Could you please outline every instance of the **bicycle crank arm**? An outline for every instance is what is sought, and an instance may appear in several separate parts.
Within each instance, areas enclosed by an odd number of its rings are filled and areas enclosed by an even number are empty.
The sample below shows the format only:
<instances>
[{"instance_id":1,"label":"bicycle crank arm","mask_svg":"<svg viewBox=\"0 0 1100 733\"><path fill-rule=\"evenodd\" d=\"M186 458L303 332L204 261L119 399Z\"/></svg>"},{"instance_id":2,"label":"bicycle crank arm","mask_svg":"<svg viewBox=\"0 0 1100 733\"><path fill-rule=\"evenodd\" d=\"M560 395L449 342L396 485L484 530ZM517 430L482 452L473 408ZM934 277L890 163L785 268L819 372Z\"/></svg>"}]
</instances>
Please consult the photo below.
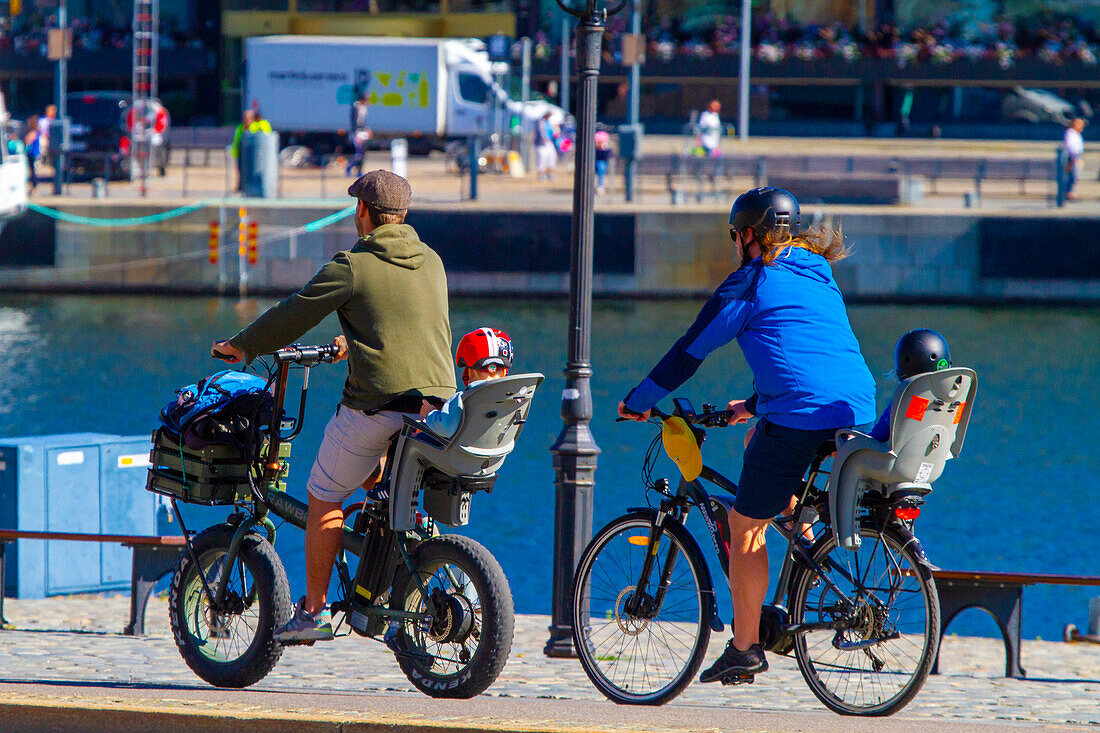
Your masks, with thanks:
<instances>
[{"instance_id":1,"label":"bicycle crank arm","mask_svg":"<svg viewBox=\"0 0 1100 733\"><path fill-rule=\"evenodd\" d=\"M896 631L880 638L863 640L854 642L839 641L840 630L833 641L834 648L844 651L865 650L878 645L882 643L900 638L900 633Z\"/></svg>"},{"instance_id":2,"label":"bicycle crank arm","mask_svg":"<svg viewBox=\"0 0 1100 733\"><path fill-rule=\"evenodd\" d=\"M797 634L823 630L836 631L841 631L848 627L843 623L838 621L828 621L826 622L812 622L793 624L783 627L782 631L791 634Z\"/></svg>"}]
</instances>

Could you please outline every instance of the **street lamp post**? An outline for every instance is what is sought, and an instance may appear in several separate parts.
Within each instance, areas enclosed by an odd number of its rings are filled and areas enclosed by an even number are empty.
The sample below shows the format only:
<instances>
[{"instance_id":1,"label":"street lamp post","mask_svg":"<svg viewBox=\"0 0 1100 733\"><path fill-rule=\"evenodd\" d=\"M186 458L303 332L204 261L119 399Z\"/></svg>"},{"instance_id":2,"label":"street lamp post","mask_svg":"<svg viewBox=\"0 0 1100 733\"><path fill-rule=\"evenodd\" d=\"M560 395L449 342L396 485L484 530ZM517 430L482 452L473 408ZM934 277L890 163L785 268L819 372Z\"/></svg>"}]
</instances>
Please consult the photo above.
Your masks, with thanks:
<instances>
[{"instance_id":1,"label":"street lamp post","mask_svg":"<svg viewBox=\"0 0 1100 733\"><path fill-rule=\"evenodd\" d=\"M748 138L749 125L750 65L750 57L752 36L751 9L751 0L742 0L741 13L741 40L739 74L739 99L738 132L739 141L745 142Z\"/></svg>"},{"instance_id":2,"label":"street lamp post","mask_svg":"<svg viewBox=\"0 0 1100 733\"><path fill-rule=\"evenodd\" d=\"M578 558L591 534L595 467L599 450L588 427L593 412L589 380L592 374L590 362L591 288L593 251L595 186L594 145L597 82L600 64L602 36L606 17L622 9L624 0L608 8L597 8L597 0L587 0L584 9L572 8L557 0L564 11L578 18L576 30L578 87L576 156L574 177L570 280L570 316L565 388L562 395L563 428L551 449L556 476L552 621L544 653L552 657L576 657L573 644L570 602L572 577Z\"/></svg>"}]
</instances>

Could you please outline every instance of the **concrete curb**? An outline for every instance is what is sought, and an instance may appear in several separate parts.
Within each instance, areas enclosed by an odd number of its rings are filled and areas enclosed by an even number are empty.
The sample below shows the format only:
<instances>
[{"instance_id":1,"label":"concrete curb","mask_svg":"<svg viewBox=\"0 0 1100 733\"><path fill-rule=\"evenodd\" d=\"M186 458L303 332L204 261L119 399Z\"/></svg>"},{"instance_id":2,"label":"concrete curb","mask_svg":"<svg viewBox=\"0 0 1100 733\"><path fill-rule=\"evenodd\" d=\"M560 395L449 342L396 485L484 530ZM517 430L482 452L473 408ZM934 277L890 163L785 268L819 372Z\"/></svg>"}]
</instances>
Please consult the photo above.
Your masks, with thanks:
<instances>
[{"instance_id":1,"label":"concrete curb","mask_svg":"<svg viewBox=\"0 0 1100 733\"><path fill-rule=\"evenodd\" d=\"M80 701L68 705L67 701L43 699L25 702L8 700L0 701L0 731L33 731L37 733L87 733L182 733L253 733L261 730L265 733L507 733L621 733L622 727L561 725L549 722L480 720L474 721L436 720L380 714L378 720L357 719L357 715L320 712L257 711L246 706L218 705L216 710L200 711L177 709L155 709L131 704L96 701Z\"/></svg>"}]
</instances>

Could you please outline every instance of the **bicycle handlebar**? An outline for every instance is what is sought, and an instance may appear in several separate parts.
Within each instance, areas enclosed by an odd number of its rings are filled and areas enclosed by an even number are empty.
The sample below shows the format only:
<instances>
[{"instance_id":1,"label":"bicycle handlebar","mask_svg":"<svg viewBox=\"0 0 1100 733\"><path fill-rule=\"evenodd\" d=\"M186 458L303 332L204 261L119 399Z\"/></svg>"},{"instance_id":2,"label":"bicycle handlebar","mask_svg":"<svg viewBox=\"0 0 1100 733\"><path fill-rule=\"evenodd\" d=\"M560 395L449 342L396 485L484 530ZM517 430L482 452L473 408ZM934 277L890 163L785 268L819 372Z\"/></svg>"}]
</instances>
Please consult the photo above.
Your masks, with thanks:
<instances>
[{"instance_id":1,"label":"bicycle handlebar","mask_svg":"<svg viewBox=\"0 0 1100 733\"><path fill-rule=\"evenodd\" d=\"M285 363L290 362L309 367L322 362L327 363L333 363L339 350L335 344L307 346L295 344L276 351L273 356L276 363Z\"/></svg>"},{"instance_id":2,"label":"bicycle handlebar","mask_svg":"<svg viewBox=\"0 0 1100 733\"><path fill-rule=\"evenodd\" d=\"M699 425L709 428L724 427L729 425L729 420L734 413L730 410L722 410L710 409L700 413L670 415L655 406L649 409L652 415L662 420L675 416L684 419L688 424ZM620 417L615 421L628 421L630 418Z\"/></svg>"}]
</instances>

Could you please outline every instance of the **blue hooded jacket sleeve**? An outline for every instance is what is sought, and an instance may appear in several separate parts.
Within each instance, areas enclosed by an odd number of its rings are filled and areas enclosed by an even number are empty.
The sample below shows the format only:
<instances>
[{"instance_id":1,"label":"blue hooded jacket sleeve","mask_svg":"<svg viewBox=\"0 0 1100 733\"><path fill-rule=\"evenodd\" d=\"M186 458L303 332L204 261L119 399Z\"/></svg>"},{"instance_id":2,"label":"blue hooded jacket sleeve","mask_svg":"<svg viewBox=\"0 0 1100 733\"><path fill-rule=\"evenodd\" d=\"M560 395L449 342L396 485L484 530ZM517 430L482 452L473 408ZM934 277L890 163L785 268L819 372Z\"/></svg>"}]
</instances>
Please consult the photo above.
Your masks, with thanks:
<instances>
[{"instance_id":1,"label":"blue hooded jacket sleeve","mask_svg":"<svg viewBox=\"0 0 1100 733\"><path fill-rule=\"evenodd\" d=\"M442 437L450 437L456 433L461 424L463 414L462 391L460 390L450 397L440 409L430 411L424 418L428 428Z\"/></svg>"},{"instance_id":2,"label":"blue hooded jacket sleeve","mask_svg":"<svg viewBox=\"0 0 1100 733\"><path fill-rule=\"evenodd\" d=\"M645 412L691 377L709 354L734 339L741 333L753 311L760 266L759 261L754 261L732 273L717 289L701 310L691 327L670 349L641 383L630 392L624 401L629 410L640 413Z\"/></svg>"}]
</instances>

